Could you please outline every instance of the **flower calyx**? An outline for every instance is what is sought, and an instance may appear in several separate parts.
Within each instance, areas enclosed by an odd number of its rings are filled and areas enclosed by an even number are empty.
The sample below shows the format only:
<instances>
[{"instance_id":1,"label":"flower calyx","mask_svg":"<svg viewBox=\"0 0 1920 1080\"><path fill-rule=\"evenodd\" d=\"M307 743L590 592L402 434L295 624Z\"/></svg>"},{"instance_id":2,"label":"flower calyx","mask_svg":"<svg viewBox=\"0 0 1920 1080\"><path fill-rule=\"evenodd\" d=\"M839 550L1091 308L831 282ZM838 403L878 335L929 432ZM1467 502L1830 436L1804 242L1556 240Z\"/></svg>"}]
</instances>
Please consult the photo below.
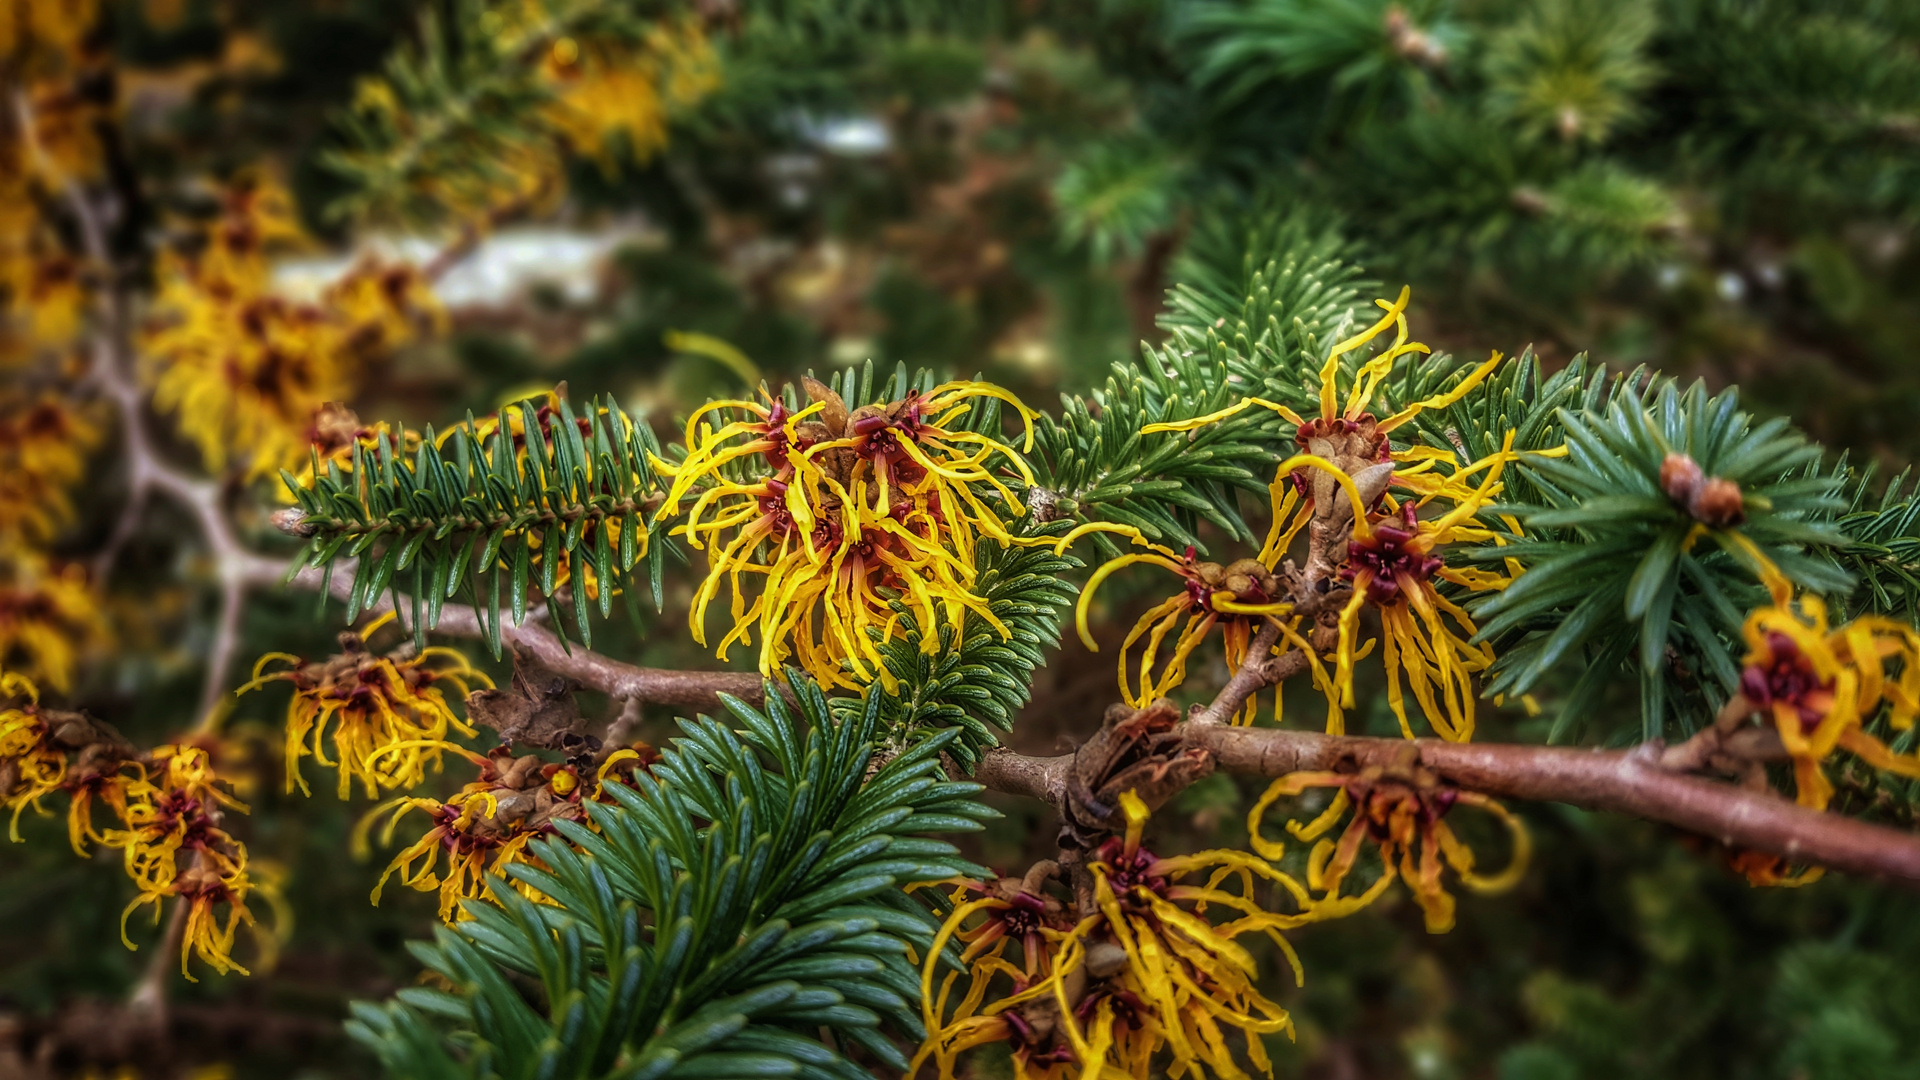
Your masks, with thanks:
<instances>
[{"instance_id":1,"label":"flower calyx","mask_svg":"<svg viewBox=\"0 0 1920 1080\"><path fill-rule=\"evenodd\" d=\"M586 734L575 694L581 684L552 672L514 651L514 677L510 687L476 689L465 699L470 722L494 729L503 744L516 743L578 753L591 738L593 752L601 749L599 740Z\"/></svg>"},{"instance_id":2,"label":"flower calyx","mask_svg":"<svg viewBox=\"0 0 1920 1080\"><path fill-rule=\"evenodd\" d=\"M1230 595L1235 602L1246 604L1264 604L1274 602L1285 595L1283 582L1273 569L1257 559L1245 558L1224 565L1212 562L1196 561L1194 548L1188 547L1185 557L1190 567L1185 588L1197 607L1210 609L1213 594L1223 592Z\"/></svg>"},{"instance_id":3,"label":"flower calyx","mask_svg":"<svg viewBox=\"0 0 1920 1080\"><path fill-rule=\"evenodd\" d=\"M1164 697L1138 709L1119 703L1108 708L1101 728L1077 750L1068 772L1060 845L1066 849L1090 851L1126 824L1119 811L1121 795L1133 790L1150 810L1158 808L1180 791L1214 771L1214 757L1203 748L1186 746L1177 728L1180 710Z\"/></svg>"},{"instance_id":4,"label":"flower calyx","mask_svg":"<svg viewBox=\"0 0 1920 1080\"><path fill-rule=\"evenodd\" d=\"M1390 764L1371 766L1349 775L1344 785L1368 836L1376 842L1409 843L1414 837L1414 830L1429 828L1445 816L1459 799L1459 789L1445 782L1437 773L1420 763L1417 746L1404 746Z\"/></svg>"},{"instance_id":5,"label":"flower calyx","mask_svg":"<svg viewBox=\"0 0 1920 1080\"><path fill-rule=\"evenodd\" d=\"M1360 570L1372 571L1366 587L1369 601L1381 607L1401 599L1403 578L1416 583L1428 581L1443 566L1443 560L1431 552L1431 545L1414 544L1420 535L1414 502L1402 503L1398 524L1391 518L1374 523L1369 537L1349 541L1348 557L1340 572L1343 580L1352 581Z\"/></svg>"},{"instance_id":6,"label":"flower calyx","mask_svg":"<svg viewBox=\"0 0 1920 1080\"><path fill-rule=\"evenodd\" d=\"M1804 733L1811 734L1825 718L1834 701L1834 679L1821 677L1810 658L1791 637L1776 630L1767 632L1764 649L1756 650L1740 674L1740 694L1756 709L1770 712L1777 703L1795 710Z\"/></svg>"}]
</instances>

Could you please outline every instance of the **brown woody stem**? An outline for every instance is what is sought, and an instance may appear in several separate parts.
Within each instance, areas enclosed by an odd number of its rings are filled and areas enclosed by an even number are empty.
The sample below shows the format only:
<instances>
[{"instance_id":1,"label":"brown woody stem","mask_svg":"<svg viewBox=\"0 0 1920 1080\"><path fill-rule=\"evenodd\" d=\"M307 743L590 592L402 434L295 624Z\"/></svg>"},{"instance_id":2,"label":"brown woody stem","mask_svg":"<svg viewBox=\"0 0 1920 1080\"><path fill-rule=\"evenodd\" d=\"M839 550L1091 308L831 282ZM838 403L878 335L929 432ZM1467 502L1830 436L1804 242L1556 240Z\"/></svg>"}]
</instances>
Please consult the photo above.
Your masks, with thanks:
<instances>
[{"instance_id":1,"label":"brown woody stem","mask_svg":"<svg viewBox=\"0 0 1920 1080\"><path fill-rule=\"evenodd\" d=\"M616 660L577 644L565 645L554 632L530 620L517 625L503 621L500 630L501 640L548 670L617 699L709 712L720 708L719 694L725 693L755 704L764 699L762 678L755 673L675 670L643 667ZM487 631L479 611L470 606L449 604L443 607L434 631L462 637L484 637ZM331 578L330 594L343 601L351 593L353 573L344 563ZM319 569L308 567L296 574L289 584L318 591L323 577ZM283 573L278 563L262 559L255 566L255 577L278 581ZM385 598L367 611L379 614L391 609L391 598Z\"/></svg>"},{"instance_id":2,"label":"brown woody stem","mask_svg":"<svg viewBox=\"0 0 1920 1080\"><path fill-rule=\"evenodd\" d=\"M1629 752L1511 744L1457 744L1431 739L1414 740L1420 763L1461 788L1504 798L1560 802L1588 809L1623 813L1679 827L1727 845L1920 888L1920 836L1802 807L1781 797L1661 768L1659 743L1651 743ZM1278 778L1291 772L1390 765L1408 744L1404 739L1360 737L1189 722L1180 728L1189 745L1208 749L1222 772ZM1072 755L1037 759L997 750L985 756L972 778L990 788L1054 802L1064 787Z\"/></svg>"},{"instance_id":3,"label":"brown woody stem","mask_svg":"<svg viewBox=\"0 0 1920 1080\"><path fill-rule=\"evenodd\" d=\"M1226 685L1209 705L1195 713L1190 719L1194 724L1225 723L1238 713L1246 701L1283 675L1270 661L1269 654L1281 635L1278 623L1268 622L1255 636L1249 646L1245 661Z\"/></svg>"}]
</instances>

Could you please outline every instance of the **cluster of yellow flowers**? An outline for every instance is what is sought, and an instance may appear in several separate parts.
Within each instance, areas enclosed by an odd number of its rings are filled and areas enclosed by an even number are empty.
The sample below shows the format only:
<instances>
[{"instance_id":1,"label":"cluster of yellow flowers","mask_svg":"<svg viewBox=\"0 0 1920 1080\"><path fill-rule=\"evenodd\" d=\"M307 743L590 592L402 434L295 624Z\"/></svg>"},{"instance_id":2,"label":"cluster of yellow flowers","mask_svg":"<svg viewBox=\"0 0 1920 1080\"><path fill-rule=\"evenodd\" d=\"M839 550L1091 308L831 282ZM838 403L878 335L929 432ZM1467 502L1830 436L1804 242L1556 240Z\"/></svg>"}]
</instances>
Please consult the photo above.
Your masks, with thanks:
<instances>
[{"instance_id":1,"label":"cluster of yellow flowers","mask_svg":"<svg viewBox=\"0 0 1920 1080\"><path fill-rule=\"evenodd\" d=\"M287 709L285 740L286 791L311 792L300 770L300 760L311 755L319 764L338 770L337 797L347 799L357 779L370 799L389 791L412 788L424 781L428 764L438 770L443 749L450 729L470 736L475 732L453 712L438 683L450 683L465 698L470 682L492 687L492 680L453 649L436 646L414 652L409 645L392 655L381 656L366 649L367 638L394 618L391 611L359 632L341 635L342 653L321 661L307 661L287 653L268 652L256 663L252 680L237 689L237 695L283 680L295 687ZM266 668L277 661L292 665L270 672ZM329 735L334 755L330 760L325 749Z\"/></svg>"},{"instance_id":2,"label":"cluster of yellow flowers","mask_svg":"<svg viewBox=\"0 0 1920 1080\"><path fill-rule=\"evenodd\" d=\"M0 545L47 542L72 520L73 508L67 491L84 475L87 453L99 440L98 428L66 398L50 393L31 394L15 389L0 390Z\"/></svg>"},{"instance_id":3,"label":"cluster of yellow flowers","mask_svg":"<svg viewBox=\"0 0 1920 1080\"><path fill-rule=\"evenodd\" d=\"M428 815L433 827L392 859L373 891L372 900L377 905L387 880L397 874L402 883L418 891L439 891L439 918L450 923L462 917L459 901L486 895L488 874L504 879L506 867L517 862L544 867L526 848L534 839L555 834L554 822L565 819L591 827L585 804L612 801L605 787L609 779L630 784L635 770L649 767L658 755L643 742L610 753L594 771L573 762L549 763L532 754L515 757L507 747L498 748L487 756L464 753L480 769L477 778L444 801L406 795L375 808L363 820L355 844L363 847L366 831L379 815L390 810L382 840L389 843L401 818L415 809ZM520 881L512 886L534 900L546 899ZM436 872L442 852L446 861L444 873Z\"/></svg>"},{"instance_id":4,"label":"cluster of yellow flowers","mask_svg":"<svg viewBox=\"0 0 1920 1080\"><path fill-rule=\"evenodd\" d=\"M969 610L1005 636L1008 632L974 590L976 545L982 536L1009 543L1009 525L1025 507L995 471L995 463L1031 483L1032 477L1022 457L996 438L953 426L982 397L1012 404L1026 424L1027 449L1031 449L1033 413L1005 390L978 382L953 382L883 405L850 410L835 391L808 379L809 404L795 412L783 400L714 402L695 412L688 423L685 461L659 464L674 480L654 521L670 517L706 481L674 534L709 552L709 573L695 595L689 619L696 642L706 644L705 613L723 583L730 587L732 628L716 650L723 660L735 640L751 646L755 630L761 635L760 671L771 676L790 655L824 687L858 688L889 678L877 647L901 631L895 599L914 612L928 650L938 647L936 628L944 622L959 630ZM730 411L743 417L713 427L705 418Z\"/></svg>"},{"instance_id":5,"label":"cluster of yellow flowers","mask_svg":"<svg viewBox=\"0 0 1920 1080\"><path fill-rule=\"evenodd\" d=\"M989 1041L1011 1041L1020 1077L1144 1076L1162 1050L1172 1055L1169 1074L1245 1076L1222 1035L1228 1027L1245 1033L1248 1059L1270 1074L1260 1036L1293 1031L1287 1011L1254 988L1254 960L1236 938L1264 934L1301 970L1282 931L1359 911L1404 878L1436 933L1452 927L1454 902L1441 881L1448 867L1470 890L1495 891L1513 885L1530 857L1522 823L1492 800L1447 786L1412 760L1392 768L1290 775L1276 780L1249 815L1253 852L1213 851L1159 859L1139 846L1148 806L1132 791L1121 799L1128 829L1093 852L1078 924L1034 882L963 883L923 974L929 1036L919 1055L950 1078L962 1051ZM1483 381L1502 360L1497 353L1448 390L1379 419L1370 410L1398 359L1427 349L1407 338L1405 290L1375 324L1333 347L1320 373L1320 414L1309 420L1276 403L1254 398L1186 422L1150 425L1146 433L1193 431L1252 407L1271 408L1295 426L1296 453L1280 464L1269 488L1272 524L1257 555L1222 564L1176 554L1121 526L1089 524L1056 541L1061 549L1092 530L1128 534L1145 552L1124 554L1099 567L1080 596L1075 624L1091 649L1088 612L1100 585L1118 569L1149 563L1179 575L1183 588L1139 617L1122 644L1118 677L1124 699L1138 709L1180 687L1199 647L1219 629L1230 669L1238 670L1263 626L1276 635L1275 660L1292 653L1328 701L1327 731L1342 732L1357 665L1377 644L1361 640L1359 612L1371 606L1379 615L1389 702L1409 740L1413 735L1402 681L1435 733L1455 742L1472 738L1475 678L1494 660L1467 613L1437 586L1442 582L1470 591L1504 588L1520 568L1509 561L1504 574L1448 566L1439 554L1446 545L1499 543L1499 535L1475 519L1497 497L1513 445L1472 464L1423 448L1392 448L1388 434L1424 410L1449 406ZM1261 821L1277 801L1323 786L1338 789L1331 805L1311 823L1289 822L1292 834L1313 844L1303 882L1278 868L1285 848L1261 835ZM1482 809L1507 826L1513 836L1511 864L1497 876L1476 872L1474 856L1443 819L1456 804ZM1378 851L1378 877L1356 896L1341 892L1369 841ZM966 975L950 973L936 995L933 983L948 940L965 940ZM1342 359L1391 330L1396 335L1341 388ZM1276 884L1291 910L1272 912L1255 897L1257 882ZM1304 568L1288 557L1303 532L1311 542ZM1024 944L1024 963L1009 962L1003 948L1014 939ZM1234 720L1251 725L1258 709L1251 695ZM1351 811L1338 841L1323 837ZM956 1003L952 990L962 976L972 981Z\"/></svg>"},{"instance_id":6,"label":"cluster of yellow flowers","mask_svg":"<svg viewBox=\"0 0 1920 1080\"><path fill-rule=\"evenodd\" d=\"M89 843L119 850L138 893L122 915L122 938L129 948L138 948L126 934L126 920L142 906L152 905L156 921L167 898L187 905L180 948L182 972L191 980L190 961L194 955L219 972L247 971L232 959L239 925L255 926L248 902L255 891L277 905L274 885L249 868L246 847L221 826L224 810L247 811L219 775L206 745L166 745L141 755L109 727L82 715L41 708L37 686L20 674L0 672L0 802L12 812L10 836L17 842L20 815L55 793L68 796L67 831L76 854L86 856ZM117 825L102 829L95 826L95 806L106 808ZM276 941L271 933L255 934L269 963Z\"/></svg>"},{"instance_id":7,"label":"cluster of yellow flowers","mask_svg":"<svg viewBox=\"0 0 1920 1080\"><path fill-rule=\"evenodd\" d=\"M364 856L373 826L383 817L382 842L390 844L401 820L416 810L428 815L431 827L394 857L371 893L377 905L389 877L419 891L438 891L440 917L450 922L463 917L459 901L486 896L489 875L504 880L506 866L518 862L541 865L526 849L531 840L554 834L557 819L587 823L586 802L610 800L604 785L610 780L629 782L635 769L649 766L658 756L643 741L601 754L599 742L579 737L578 755L557 764L531 754L516 756L503 744L483 756L448 740L453 733L471 736L476 730L454 712L442 686L453 686L463 699L473 684L492 687L492 680L453 649L435 647L414 651L409 643L387 656L370 651L366 641L395 618L391 612L371 621L361 632L341 634L341 653L324 660L306 661L285 653L268 653L257 662L253 679L236 692L242 694L284 681L294 688L286 713L285 748L286 790L311 794L299 764L308 757L338 772L337 796L349 799L356 783L369 799L399 793L367 810L354 830L353 849ZM444 800L410 794L451 754L474 765L477 777Z\"/></svg>"},{"instance_id":8,"label":"cluster of yellow flowers","mask_svg":"<svg viewBox=\"0 0 1920 1080\"><path fill-rule=\"evenodd\" d=\"M541 71L555 93L548 118L574 152L597 160L611 172L622 148L633 160L645 161L667 146L667 123L672 111L694 105L721 87L719 60L696 18L657 22L637 45L563 37L547 48Z\"/></svg>"},{"instance_id":9,"label":"cluster of yellow flowers","mask_svg":"<svg viewBox=\"0 0 1920 1080\"><path fill-rule=\"evenodd\" d=\"M95 593L79 565L57 564L29 548L0 548L0 662L64 693L71 684L73 672L83 653L105 641L109 629Z\"/></svg>"},{"instance_id":10,"label":"cluster of yellow flowers","mask_svg":"<svg viewBox=\"0 0 1920 1080\"><path fill-rule=\"evenodd\" d=\"M1451 405L1482 382L1502 360L1497 352L1445 393L1406 406L1382 421L1369 411L1399 358L1428 350L1409 339L1405 313L1410 294L1405 288L1394 302L1377 301L1386 314L1365 330L1333 347L1320 372L1320 414L1308 421L1286 406L1254 397L1189 421L1147 425L1145 433L1194 431L1254 407L1270 408L1296 427L1297 454L1280 463L1270 488L1272 524L1258 555L1223 566L1176 555L1134 533L1133 541L1151 552L1123 555L1098 568L1080 597L1076 619L1083 642L1095 649L1086 618L1098 586L1115 570L1141 562L1161 566L1185 578L1184 591L1143 614L1124 641L1119 665L1122 693L1138 707L1183 683L1189 658L1216 625L1223 629L1228 664L1237 669L1260 625L1274 626L1282 636L1275 655L1298 649L1328 702L1327 731L1344 731L1344 711L1353 705L1353 666L1372 652L1374 641L1360 642L1358 614L1367 605L1379 613L1390 704L1407 738L1413 736L1402 687L1403 677L1435 734L1452 741L1468 741L1474 729L1474 677L1494 661L1490 647L1468 643L1477 631L1469 615L1434 586L1437 579L1474 591L1504 588L1518 568L1511 564L1506 575L1448 566L1436 552L1446 544L1494 542L1498 537L1474 518L1501 490L1501 471L1513 456L1510 434L1502 450L1470 465L1424 447L1393 449L1387 435L1422 412ZM1301 612L1289 598L1325 593L1337 585L1350 591L1330 641L1314 625L1321 612ZM1283 562L1303 529L1324 548L1332 538L1349 537L1345 549L1301 570ZM1359 366L1341 402L1341 358L1376 341L1389 328L1396 330L1392 344ZM1160 675L1150 674L1163 642L1184 615L1187 620ZM1128 677L1128 652L1143 635L1148 638L1136 686ZM1258 710L1250 697L1236 720L1249 725ZM1418 512L1438 500L1446 513L1423 519ZM1334 672L1322 663L1333 652Z\"/></svg>"},{"instance_id":11,"label":"cluster of yellow flowers","mask_svg":"<svg viewBox=\"0 0 1920 1080\"><path fill-rule=\"evenodd\" d=\"M51 392L33 393L0 390L0 665L65 692L81 654L106 638L106 624L96 595L80 566L58 563L41 551L73 518L69 491L84 475L88 453L99 440L98 430L85 414L65 398Z\"/></svg>"},{"instance_id":12,"label":"cluster of yellow flowers","mask_svg":"<svg viewBox=\"0 0 1920 1080\"><path fill-rule=\"evenodd\" d=\"M421 323L438 320L442 314L425 280L415 266L364 259L312 303L297 302L273 291L268 258L273 251L305 242L290 195L279 185L262 177L238 181L225 195L222 217L204 231L204 245L192 254L172 253L162 260L154 323L145 336L146 373L157 409L176 414L182 430L197 444L208 469L223 470L236 447L245 448L250 479L305 465L323 407L348 397L366 360L411 341Z\"/></svg>"},{"instance_id":13,"label":"cluster of yellow flowers","mask_svg":"<svg viewBox=\"0 0 1920 1080\"><path fill-rule=\"evenodd\" d=\"M0 9L0 73L4 73L10 105L0 112L0 368L36 364L64 370L71 361L90 297L87 266L62 238L60 217L69 185L95 177L101 159L94 126L109 105L87 75L103 60L88 39L101 13L93 0L26 0ZM53 390L32 391L0 390L0 664L64 691L79 655L102 639L104 624L97 599L78 568L55 563L43 551L73 515L67 491L84 473L87 455L100 438L93 421L80 406Z\"/></svg>"},{"instance_id":14,"label":"cluster of yellow flowers","mask_svg":"<svg viewBox=\"0 0 1920 1080\"><path fill-rule=\"evenodd\" d=\"M531 89L542 101L533 124L491 140L481 161L465 143L438 154L430 145L445 134L419 123L391 82L375 76L359 82L352 107L364 124L395 134L402 161L364 160L368 169L403 173L412 197L463 224L481 228L502 215L548 204L564 190L564 149L594 160L609 172L623 159L645 162L668 145L668 125L675 112L696 105L723 85L720 61L697 16L660 18L636 39L596 28L566 34L564 5L536 0L492 6L480 16L481 29L512 69L501 73L502 81Z\"/></svg>"},{"instance_id":15,"label":"cluster of yellow flowers","mask_svg":"<svg viewBox=\"0 0 1920 1080\"><path fill-rule=\"evenodd\" d=\"M1347 785L1326 814L1298 834L1313 840L1346 810L1350 790L1361 810L1337 846L1325 840L1313 851L1307 884L1272 866L1284 853L1280 845L1259 838L1259 819L1277 796L1336 782L1316 773L1278 780L1250 819L1260 856L1221 849L1161 858L1141 846L1149 809L1133 790L1119 799L1127 831L1104 842L1089 863L1092 909L1075 923L1038 880L957 883L953 908L922 962L923 1019L929 1033L908 1074L932 1060L944 1080L953 1080L960 1053L988 1042L1012 1043L1016 1075L1025 1080L1076 1080L1150 1075L1157 1054L1170 1053L1166 1074L1244 1077L1223 1030L1242 1032L1248 1061L1269 1076L1273 1070L1260 1036L1294 1032L1288 1010L1259 992L1255 959L1237 939L1254 935L1274 942L1301 981L1304 969L1283 931L1353 914L1375 900L1394 879L1396 849L1435 932L1451 926L1451 900L1438 885L1441 852L1471 888L1503 889L1519 876L1527 858L1526 835L1512 816L1488 799L1431 784L1395 792L1395 778L1373 771L1337 780ZM1473 856L1439 819L1455 801L1485 807L1510 825L1516 837L1512 865L1494 878L1472 874ZM1379 844L1384 874L1360 896L1340 897L1340 881L1355 863L1361 839L1371 837ZM956 1003L952 994L963 972L949 971L935 993L934 982L953 940L967 943L960 957L970 984ZM1260 882L1277 887L1293 910L1275 913L1258 899ZM1016 940L1023 945L1022 964L1004 958L1005 947ZM1417 869L1412 851L1416 838L1425 844Z\"/></svg>"},{"instance_id":16,"label":"cluster of yellow flowers","mask_svg":"<svg viewBox=\"0 0 1920 1080\"><path fill-rule=\"evenodd\" d=\"M22 364L71 345L87 299L81 262L66 251L46 213L70 182L95 176L101 160L93 126L106 105L82 76L98 59L87 40L100 15L95 0L26 0L0 6L0 70L19 82L6 88L15 98L0 117L0 365Z\"/></svg>"}]
</instances>

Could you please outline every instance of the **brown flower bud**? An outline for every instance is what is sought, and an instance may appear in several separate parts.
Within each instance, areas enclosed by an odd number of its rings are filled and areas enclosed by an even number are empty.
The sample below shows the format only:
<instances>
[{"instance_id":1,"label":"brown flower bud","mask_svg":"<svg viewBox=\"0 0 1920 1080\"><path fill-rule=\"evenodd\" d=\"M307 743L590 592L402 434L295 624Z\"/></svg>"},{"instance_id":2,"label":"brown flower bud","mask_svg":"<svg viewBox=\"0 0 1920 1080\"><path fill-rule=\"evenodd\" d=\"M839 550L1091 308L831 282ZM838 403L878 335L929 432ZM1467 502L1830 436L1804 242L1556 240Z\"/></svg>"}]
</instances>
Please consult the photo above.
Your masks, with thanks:
<instances>
[{"instance_id":1,"label":"brown flower bud","mask_svg":"<svg viewBox=\"0 0 1920 1080\"><path fill-rule=\"evenodd\" d=\"M1255 581L1267 576L1270 572L1266 566L1257 559L1245 558L1234 561L1226 567L1226 574L1231 575L1244 576Z\"/></svg>"},{"instance_id":2,"label":"brown flower bud","mask_svg":"<svg viewBox=\"0 0 1920 1080\"><path fill-rule=\"evenodd\" d=\"M1675 502L1684 507L1689 507L1704 477L1703 471L1695 461L1685 454L1669 453L1663 461L1660 472L1660 482L1663 490Z\"/></svg>"},{"instance_id":3,"label":"brown flower bud","mask_svg":"<svg viewBox=\"0 0 1920 1080\"><path fill-rule=\"evenodd\" d=\"M1688 509L1695 519L1711 527L1724 528L1739 525L1745 520L1743 495L1735 482L1721 478L1711 478L1699 485Z\"/></svg>"},{"instance_id":4,"label":"brown flower bud","mask_svg":"<svg viewBox=\"0 0 1920 1080\"><path fill-rule=\"evenodd\" d=\"M811 403L825 403L825 408L820 415L821 420L836 438L843 436L850 418L844 400L828 386L810 377L803 377L802 384Z\"/></svg>"}]
</instances>

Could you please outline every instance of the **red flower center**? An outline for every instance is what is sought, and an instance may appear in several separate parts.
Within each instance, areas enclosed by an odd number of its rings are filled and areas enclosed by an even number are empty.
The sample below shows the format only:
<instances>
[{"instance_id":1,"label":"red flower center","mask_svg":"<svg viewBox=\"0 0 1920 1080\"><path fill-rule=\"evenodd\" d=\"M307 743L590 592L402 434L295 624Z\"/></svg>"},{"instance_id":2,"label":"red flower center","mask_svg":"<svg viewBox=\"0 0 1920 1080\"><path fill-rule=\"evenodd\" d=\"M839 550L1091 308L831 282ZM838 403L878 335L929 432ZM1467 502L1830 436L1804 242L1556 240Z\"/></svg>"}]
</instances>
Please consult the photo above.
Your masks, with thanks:
<instances>
[{"instance_id":1,"label":"red flower center","mask_svg":"<svg viewBox=\"0 0 1920 1080\"><path fill-rule=\"evenodd\" d=\"M1374 524L1372 537L1366 540L1355 539L1350 542L1348 563L1342 568L1341 576L1351 582L1362 569L1372 572L1367 588L1369 601L1384 607L1397 601L1402 590L1402 578L1415 583L1428 581L1443 565L1441 558L1412 546L1419 536L1413 503L1402 504L1400 516L1404 525L1394 525L1384 521Z\"/></svg>"},{"instance_id":2,"label":"red flower center","mask_svg":"<svg viewBox=\"0 0 1920 1080\"><path fill-rule=\"evenodd\" d=\"M1767 660L1747 665L1740 679L1740 692L1757 706L1768 707L1780 701L1794 707L1805 731L1811 732L1825 716L1830 700L1833 680L1820 680L1811 662L1791 638L1776 630L1767 633Z\"/></svg>"}]
</instances>

